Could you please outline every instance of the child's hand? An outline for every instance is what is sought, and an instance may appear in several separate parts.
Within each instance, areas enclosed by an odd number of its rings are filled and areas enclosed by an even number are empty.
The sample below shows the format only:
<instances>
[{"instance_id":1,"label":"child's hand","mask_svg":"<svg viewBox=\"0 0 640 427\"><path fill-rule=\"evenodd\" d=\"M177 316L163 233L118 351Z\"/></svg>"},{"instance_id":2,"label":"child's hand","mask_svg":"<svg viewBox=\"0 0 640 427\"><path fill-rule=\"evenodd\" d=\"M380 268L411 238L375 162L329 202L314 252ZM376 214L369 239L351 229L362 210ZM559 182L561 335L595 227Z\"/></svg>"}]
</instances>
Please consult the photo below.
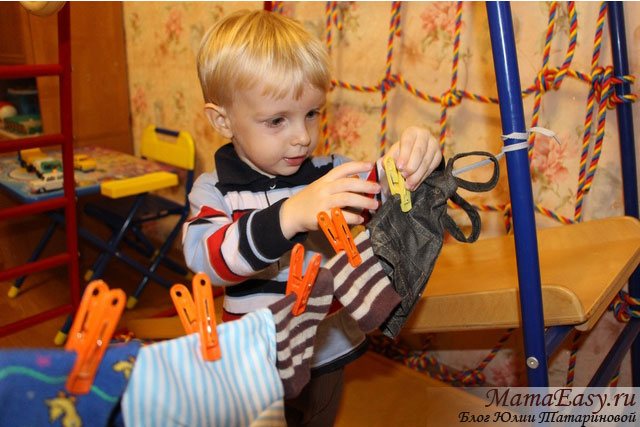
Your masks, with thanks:
<instances>
[{"instance_id":1,"label":"child's hand","mask_svg":"<svg viewBox=\"0 0 640 427\"><path fill-rule=\"evenodd\" d=\"M385 157L391 156L395 160L397 169L405 179L406 187L411 191L415 190L424 180L440 163L442 159L441 151L438 143L428 130L416 127L409 127L402 134L399 142L396 142L389 150Z\"/></svg>"},{"instance_id":2,"label":"child's hand","mask_svg":"<svg viewBox=\"0 0 640 427\"><path fill-rule=\"evenodd\" d=\"M333 207L352 208L356 210L369 209L373 210L378 208L378 201L366 195L379 193L381 188L378 183L364 180L352 175L370 171L374 167L372 163L352 161L338 166L284 202L280 211L280 221L283 234L287 239L292 238L295 234L318 229L317 214L321 211L328 211ZM346 210L342 210L347 224L359 224L363 222L363 218L359 214Z\"/></svg>"}]
</instances>

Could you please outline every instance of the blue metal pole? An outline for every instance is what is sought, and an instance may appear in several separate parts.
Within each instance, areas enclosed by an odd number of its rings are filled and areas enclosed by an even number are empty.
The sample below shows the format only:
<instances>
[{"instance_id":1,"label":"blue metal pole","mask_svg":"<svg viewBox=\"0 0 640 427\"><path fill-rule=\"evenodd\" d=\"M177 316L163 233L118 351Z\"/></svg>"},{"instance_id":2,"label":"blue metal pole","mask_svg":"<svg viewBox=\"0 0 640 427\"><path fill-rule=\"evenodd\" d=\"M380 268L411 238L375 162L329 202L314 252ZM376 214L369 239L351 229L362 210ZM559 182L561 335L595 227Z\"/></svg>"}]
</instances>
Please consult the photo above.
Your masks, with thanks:
<instances>
[{"instance_id":1,"label":"blue metal pole","mask_svg":"<svg viewBox=\"0 0 640 427\"><path fill-rule=\"evenodd\" d=\"M632 216L638 218L639 214L636 160L632 105L628 103L617 104L618 129L620 142L625 215ZM629 71L623 3L611 1L607 3L609 27L611 37L614 72L616 76L628 75ZM632 382L635 387L640 386L640 340L636 339L631 348L632 374ZM640 297L640 270L636 269L629 280L629 294L636 298ZM616 85L616 93L620 97L631 93L629 84Z\"/></svg>"},{"instance_id":2,"label":"blue metal pole","mask_svg":"<svg viewBox=\"0 0 640 427\"><path fill-rule=\"evenodd\" d=\"M573 326L569 325L561 325L548 328L545 333L546 353L550 358L564 342L566 339L574 330Z\"/></svg>"},{"instance_id":3,"label":"blue metal pole","mask_svg":"<svg viewBox=\"0 0 640 427\"><path fill-rule=\"evenodd\" d=\"M545 348L544 325L540 274L532 189L527 149L507 152L506 157L513 217L519 287L519 293L528 381L530 387L548 387L547 359ZM524 133L526 131L521 93L521 88L510 6L508 2L486 2L488 16L502 125L503 134L508 135L514 132ZM511 145L521 142L525 139L508 139L504 144Z\"/></svg>"},{"instance_id":4,"label":"blue metal pole","mask_svg":"<svg viewBox=\"0 0 640 427\"><path fill-rule=\"evenodd\" d=\"M630 347L637 341L637 337L640 332L640 319L632 318L622 331L590 381L587 387L607 387L617 372Z\"/></svg>"}]
</instances>

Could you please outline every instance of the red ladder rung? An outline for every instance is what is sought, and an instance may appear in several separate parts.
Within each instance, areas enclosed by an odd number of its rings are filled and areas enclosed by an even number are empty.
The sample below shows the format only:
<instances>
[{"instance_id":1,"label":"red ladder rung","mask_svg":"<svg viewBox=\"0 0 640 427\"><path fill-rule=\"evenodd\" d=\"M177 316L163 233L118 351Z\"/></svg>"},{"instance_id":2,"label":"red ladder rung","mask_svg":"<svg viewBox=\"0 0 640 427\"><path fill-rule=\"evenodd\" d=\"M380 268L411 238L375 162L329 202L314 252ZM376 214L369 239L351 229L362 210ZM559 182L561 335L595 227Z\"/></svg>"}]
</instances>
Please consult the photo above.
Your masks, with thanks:
<instances>
[{"instance_id":1,"label":"red ladder rung","mask_svg":"<svg viewBox=\"0 0 640 427\"><path fill-rule=\"evenodd\" d=\"M33 203L31 204L20 205L7 208L0 210L0 221L7 219L21 217L26 215L42 213L65 207L66 197L62 196L56 198Z\"/></svg>"},{"instance_id":2,"label":"red ladder rung","mask_svg":"<svg viewBox=\"0 0 640 427\"><path fill-rule=\"evenodd\" d=\"M34 65L10 65L0 66L0 78L5 79L21 78L62 75L63 67L59 64L36 64Z\"/></svg>"},{"instance_id":3,"label":"red ladder rung","mask_svg":"<svg viewBox=\"0 0 640 427\"><path fill-rule=\"evenodd\" d=\"M73 306L70 304L66 304L54 308L31 316L6 325L0 326L0 337L6 336L19 331L43 322L60 316L66 314L73 312Z\"/></svg>"},{"instance_id":4,"label":"red ladder rung","mask_svg":"<svg viewBox=\"0 0 640 427\"><path fill-rule=\"evenodd\" d=\"M0 281L7 281L12 279L46 270L63 265L69 262L70 258L70 253L62 253L60 254L54 255L37 261L28 263L15 267L0 271Z\"/></svg>"},{"instance_id":5,"label":"red ladder rung","mask_svg":"<svg viewBox=\"0 0 640 427\"><path fill-rule=\"evenodd\" d=\"M65 136L62 134L51 134L47 135L42 135L33 137L29 137L21 139L3 141L0 145L0 152L6 152L17 151L30 148L51 146L64 144L66 140Z\"/></svg>"}]
</instances>

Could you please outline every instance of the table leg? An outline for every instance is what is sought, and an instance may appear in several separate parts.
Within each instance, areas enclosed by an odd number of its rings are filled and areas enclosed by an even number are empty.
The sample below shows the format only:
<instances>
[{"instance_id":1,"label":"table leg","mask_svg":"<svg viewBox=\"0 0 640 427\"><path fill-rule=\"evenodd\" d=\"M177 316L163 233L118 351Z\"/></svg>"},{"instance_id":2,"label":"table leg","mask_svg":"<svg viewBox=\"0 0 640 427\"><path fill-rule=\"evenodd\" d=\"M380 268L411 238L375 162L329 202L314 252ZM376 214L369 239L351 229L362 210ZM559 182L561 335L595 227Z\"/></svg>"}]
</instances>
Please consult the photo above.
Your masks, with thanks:
<instances>
[{"instance_id":1,"label":"table leg","mask_svg":"<svg viewBox=\"0 0 640 427\"><path fill-rule=\"evenodd\" d=\"M127 217L119 230L109 239L107 252L102 252L94 264L92 269L93 273L89 280L89 281L101 277L112 255L117 249L119 245L130 225L137 211L141 205L146 194L141 194L136 197Z\"/></svg>"},{"instance_id":2,"label":"table leg","mask_svg":"<svg viewBox=\"0 0 640 427\"><path fill-rule=\"evenodd\" d=\"M161 263L166 263L171 260L165 257L175 240L181 230L181 226L176 226L167 237L156 255L155 253L151 266L149 268L149 273L154 273ZM135 306L141 294L149 280L150 276L145 274L135 290L134 294L129 297L127 303L127 308L131 309ZM183 214L179 221L180 225L186 218L186 214ZM184 276L188 275L189 271L185 271ZM170 262L174 264L173 261Z\"/></svg>"}]
</instances>

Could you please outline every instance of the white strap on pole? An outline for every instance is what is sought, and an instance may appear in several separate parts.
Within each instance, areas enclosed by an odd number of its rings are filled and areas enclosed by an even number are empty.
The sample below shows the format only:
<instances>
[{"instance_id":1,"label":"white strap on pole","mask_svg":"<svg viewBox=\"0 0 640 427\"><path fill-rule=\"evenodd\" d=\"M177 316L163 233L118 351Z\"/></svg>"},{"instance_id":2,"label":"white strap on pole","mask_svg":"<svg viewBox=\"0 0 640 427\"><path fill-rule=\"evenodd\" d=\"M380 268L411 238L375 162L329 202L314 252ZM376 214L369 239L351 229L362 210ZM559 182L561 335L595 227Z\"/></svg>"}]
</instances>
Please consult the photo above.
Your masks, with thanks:
<instances>
[{"instance_id":1,"label":"white strap on pole","mask_svg":"<svg viewBox=\"0 0 640 427\"><path fill-rule=\"evenodd\" d=\"M507 152L515 151L529 148L529 144L527 140L530 133L534 132L554 139L559 143L556 133L548 129L541 127L533 127L524 132L514 132L507 135L502 135L501 138L504 142L509 139L521 140L522 141L514 144L504 145L500 153L495 155L496 159L500 160L505 154ZM473 169L492 163L490 159L484 159L454 170L451 173L456 176Z\"/></svg>"}]
</instances>

